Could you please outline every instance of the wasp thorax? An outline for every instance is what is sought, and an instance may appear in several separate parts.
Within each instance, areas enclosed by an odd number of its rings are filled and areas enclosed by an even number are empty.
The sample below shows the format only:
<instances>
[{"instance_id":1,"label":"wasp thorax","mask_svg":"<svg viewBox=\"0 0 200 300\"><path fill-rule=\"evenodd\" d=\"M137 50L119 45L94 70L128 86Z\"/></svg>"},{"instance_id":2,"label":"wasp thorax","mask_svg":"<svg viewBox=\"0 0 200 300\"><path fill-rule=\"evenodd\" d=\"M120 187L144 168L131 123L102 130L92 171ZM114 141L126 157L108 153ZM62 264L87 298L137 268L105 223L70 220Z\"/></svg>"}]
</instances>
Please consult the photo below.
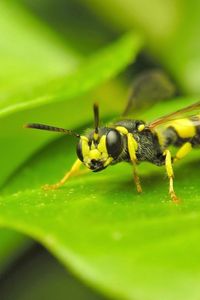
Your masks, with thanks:
<instances>
[{"instance_id":1,"label":"wasp thorax","mask_svg":"<svg viewBox=\"0 0 200 300\"><path fill-rule=\"evenodd\" d=\"M77 146L77 155L80 160L89 168L94 171L99 171L105 168L115 160L116 160L121 153L123 149L123 145L122 136L116 129L104 128L103 132L100 130L98 136L96 132L92 133L87 137L82 135L79 142Z\"/></svg>"}]
</instances>

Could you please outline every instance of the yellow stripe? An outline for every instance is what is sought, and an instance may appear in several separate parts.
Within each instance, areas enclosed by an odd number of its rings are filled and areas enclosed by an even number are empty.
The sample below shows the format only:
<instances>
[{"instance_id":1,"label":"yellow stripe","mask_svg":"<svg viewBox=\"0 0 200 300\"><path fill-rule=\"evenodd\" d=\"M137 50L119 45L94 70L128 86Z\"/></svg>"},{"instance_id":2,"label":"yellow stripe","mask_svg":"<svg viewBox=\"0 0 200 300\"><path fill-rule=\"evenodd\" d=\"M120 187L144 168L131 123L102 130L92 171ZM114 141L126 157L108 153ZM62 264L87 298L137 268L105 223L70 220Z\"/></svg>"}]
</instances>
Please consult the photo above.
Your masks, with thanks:
<instances>
[{"instance_id":1,"label":"yellow stripe","mask_svg":"<svg viewBox=\"0 0 200 300\"><path fill-rule=\"evenodd\" d=\"M89 153L88 138L84 136L81 136L82 151L83 157L84 158L88 156L89 154Z\"/></svg>"},{"instance_id":2,"label":"yellow stripe","mask_svg":"<svg viewBox=\"0 0 200 300\"><path fill-rule=\"evenodd\" d=\"M123 134L127 135L128 134L128 130L124 127L122 126L118 126L117 125L116 130Z\"/></svg>"},{"instance_id":3,"label":"yellow stripe","mask_svg":"<svg viewBox=\"0 0 200 300\"><path fill-rule=\"evenodd\" d=\"M173 120L175 121L170 122L169 126L171 126L175 129L177 133L180 138L190 138L196 135L196 129L193 123L190 119L186 118L182 118L184 119Z\"/></svg>"},{"instance_id":4,"label":"yellow stripe","mask_svg":"<svg viewBox=\"0 0 200 300\"><path fill-rule=\"evenodd\" d=\"M174 175L173 171L171 158L171 154L169 150L165 150L163 154L166 155L165 162L165 164L167 172L168 177L173 177Z\"/></svg>"},{"instance_id":5,"label":"yellow stripe","mask_svg":"<svg viewBox=\"0 0 200 300\"><path fill-rule=\"evenodd\" d=\"M108 158L104 163L104 167L108 166L113 160L113 158L112 157L108 157Z\"/></svg>"},{"instance_id":6,"label":"yellow stripe","mask_svg":"<svg viewBox=\"0 0 200 300\"><path fill-rule=\"evenodd\" d=\"M101 153L96 149L92 150L91 149L89 153L89 157L92 161L92 159L97 160L101 158Z\"/></svg>"},{"instance_id":7,"label":"yellow stripe","mask_svg":"<svg viewBox=\"0 0 200 300\"><path fill-rule=\"evenodd\" d=\"M99 137L98 133L95 133L94 131L93 137L95 141L97 141Z\"/></svg>"},{"instance_id":8,"label":"yellow stripe","mask_svg":"<svg viewBox=\"0 0 200 300\"><path fill-rule=\"evenodd\" d=\"M106 135L103 135L100 140L98 146L98 150L103 153L107 153L106 140Z\"/></svg>"},{"instance_id":9,"label":"yellow stripe","mask_svg":"<svg viewBox=\"0 0 200 300\"><path fill-rule=\"evenodd\" d=\"M138 149L138 145L136 141L131 133L128 133L127 137L128 141L128 150L130 157L131 161L134 162L137 160L136 155L136 150Z\"/></svg>"},{"instance_id":10,"label":"yellow stripe","mask_svg":"<svg viewBox=\"0 0 200 300\"><path fill-rule=\"evenodd\" d=\"M178 150L176 154L175 159L181 159L187 155L192 149L192 147L191 143L187 142L186 143L182 145L182 147Z\"/></svg>"},{"instance_id":11,"label":"yellow stripe","mask_svg":"<svg viewBox=\"0 0 200 300\"><path fill-rule=\"evenodd\" d=\"M144 130L145 129L145 125L144 124L140 124L138 127L138 131L140 132Z\"/></svg>"}]
</instances>

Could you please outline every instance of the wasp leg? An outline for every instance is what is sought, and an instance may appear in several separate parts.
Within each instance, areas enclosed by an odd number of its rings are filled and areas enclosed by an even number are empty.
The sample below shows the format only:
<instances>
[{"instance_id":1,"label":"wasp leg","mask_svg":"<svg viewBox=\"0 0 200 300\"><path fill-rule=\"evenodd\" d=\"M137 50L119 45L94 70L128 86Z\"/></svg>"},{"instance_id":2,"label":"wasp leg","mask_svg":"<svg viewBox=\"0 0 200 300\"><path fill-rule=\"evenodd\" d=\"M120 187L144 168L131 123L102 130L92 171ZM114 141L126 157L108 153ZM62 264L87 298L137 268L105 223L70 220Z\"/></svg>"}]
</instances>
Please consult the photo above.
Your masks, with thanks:
<instances>
[{"instance_id":1,"label":"wasp leg","mask_svg":"<svg viewBox=\"0 0 200 300\"><path fill-rule=\"evenodd\" d=\"M142 192L142 188L140 183L140 179L138 174L137 171L136 162L137 160L135 152L136 152L137 144L131 133L128 133L127 136L128 146L128 150L131 161L133 165L133 176L134 180L137 190L138 193L140 193Z\"/></svg>"},{"instance_id":2,"label":"wasp leg","mask_svg":"<svg viewBox=\"0 0 200 300\"><path fill-rule=\"evenodd\" d=\"M165 155L165 165L167 173L169 180L169 193L172 200L172 201L176 203L180 201L179 200L175 193L173 185L173 181L174 175L172 164L172 159L171 154L169 150L165 150L163 154Z\"/></svg>"},{"instance_id":3,"label":"wasp leg","mask_svg":"<svg viewBox=\"0 0 200 300\"><path fill-rule=\"evenodd\" d=\"M82 163L79 159L77 159L74 164L73 164L71 168L60 181L55 184L49 185L47 184L42 187L45 190L53 190L58 188L65 184L65 183L69 178L73 176L79 172L80 172L80 167Z\"/></svg>"},{"instance_id":4,"label":"wasp leg","mask_svg":"<svg viewBox=\"0 0 200 300\"><path fill-rule=\"evenodd\" d=\"M141 193L142 191L142 189L139 176L137 170L137 168L134 162L133 167L133 172L134 180L136 187L138 193Z\"/></svg>"},{"instance_id":5,"label":"wasp leg","mask_svg":"<svg viewBox=\"0 0 200 300\"><path fill-rule=\"evenodd\" d=\"M186 142L186 144L185 142L177 152L173 160L173 162L175 162L185 157L192 149L192 144L190 142Z\"/></svg>"}]
</instances>

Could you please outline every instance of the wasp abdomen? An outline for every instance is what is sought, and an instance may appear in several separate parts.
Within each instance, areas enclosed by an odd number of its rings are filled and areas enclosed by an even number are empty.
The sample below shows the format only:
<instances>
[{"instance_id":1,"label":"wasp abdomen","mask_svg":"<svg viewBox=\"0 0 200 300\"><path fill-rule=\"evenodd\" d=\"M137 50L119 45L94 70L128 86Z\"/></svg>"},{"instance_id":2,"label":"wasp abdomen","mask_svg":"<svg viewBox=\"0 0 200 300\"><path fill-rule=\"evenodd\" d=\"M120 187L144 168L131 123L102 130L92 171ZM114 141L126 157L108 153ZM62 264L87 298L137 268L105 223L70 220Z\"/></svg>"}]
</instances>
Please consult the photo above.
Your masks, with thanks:
<instances>
[{"instance_id":1,"label":"wasp abdomen","mask_svg":"<svg viewBox=\"0 0 200 300\"><path fill-rule=\"evenodd\" d=\"M175 120L171 122L170 123L165 130L164 133L166 144L165 146L173 145L178 147L182 145L187 142L190 142L192 146L200 146L200 117L198 114L197 116L193 116L189 118L184 118Z\"/></svg>"}]
</instances>

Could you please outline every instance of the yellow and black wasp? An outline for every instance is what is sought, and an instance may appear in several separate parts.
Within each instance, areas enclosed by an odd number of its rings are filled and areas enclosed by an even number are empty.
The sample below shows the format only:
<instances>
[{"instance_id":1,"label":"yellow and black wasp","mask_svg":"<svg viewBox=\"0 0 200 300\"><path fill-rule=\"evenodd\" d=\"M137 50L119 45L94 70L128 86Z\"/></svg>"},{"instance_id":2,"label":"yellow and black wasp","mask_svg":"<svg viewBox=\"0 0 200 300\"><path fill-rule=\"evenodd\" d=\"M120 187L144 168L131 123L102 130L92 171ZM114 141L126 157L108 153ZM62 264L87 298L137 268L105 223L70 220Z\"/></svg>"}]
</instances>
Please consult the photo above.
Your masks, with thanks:
<instances>
[{"instance_id":1,"label":"yellow and black wasp","mask_svg":"<svg viewBox=\"0 0 200 300\"><path fill-rule=\"evenodd\" d=\"M173 185L174 172L173 171L173 163L187 155L194 147L200 146L200 114L196 113L200 110L200 101L196 103L172 113L166 115L151 122L147 123L141 120L125 119L105 127L99 127L99 112L98 105L94 104L93 108L94 112L94 129L89 134L81 135L69 130L52 126L35 123L28 124L24 127L51 131L60 132L65 134L72 135L78 138L77 151L78 160L73 165L70 171L57 183L53 185L47 185L46 189L55 189L63 185L69 178L79 171L81 165L84 164L86 167L94 172L98 172L103 170L109 166L121 162L130 162L133 166L134 179L138 193L142 191L139 176L137 170L137 165L145 160L158 166L165 166L169 182L169 194L174 202L178 201ZM175 156L171 156L170 146L174 146L179 148ZM186 113L190 113L190 117L184 117Z\"/></svg>"}]
</instances>

